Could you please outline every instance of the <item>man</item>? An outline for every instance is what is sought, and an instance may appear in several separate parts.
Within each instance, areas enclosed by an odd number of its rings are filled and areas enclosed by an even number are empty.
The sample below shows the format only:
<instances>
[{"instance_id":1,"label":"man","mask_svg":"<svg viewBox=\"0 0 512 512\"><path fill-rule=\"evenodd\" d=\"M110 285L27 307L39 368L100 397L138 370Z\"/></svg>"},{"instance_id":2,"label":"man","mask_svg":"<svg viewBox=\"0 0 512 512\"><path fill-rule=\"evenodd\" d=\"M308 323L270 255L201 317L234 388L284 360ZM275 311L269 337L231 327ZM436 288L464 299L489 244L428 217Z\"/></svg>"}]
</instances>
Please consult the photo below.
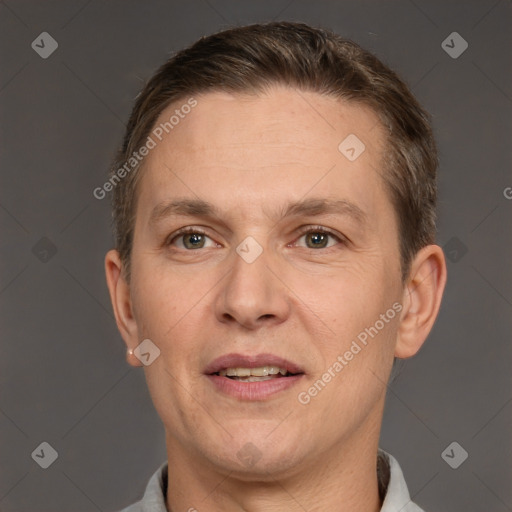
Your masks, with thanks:
<instances>
[{"instance_id":1,"label":"man","mask_svg":"<svg viewBox=\"0 0 512 512\"><path fill-rule=\"evenodd\" d=\"M400 79L371 54L337 35L302 24L274 23L232 29L202 39L164 63L137 98L122 146L111 173L116 247L105 256L106 276L118 326L128 350L128 363L144 368L150 394L166 431L167 460L151 478L142 501L125 511L270 511L409 512L421 510L411 500L398 462L378 447L387 384L395 358L406 359L417 353L431 329L438 313L446 279L446 267L442 249L434 244L437 155L428 117Z\"/></svg>"}]
</instances>

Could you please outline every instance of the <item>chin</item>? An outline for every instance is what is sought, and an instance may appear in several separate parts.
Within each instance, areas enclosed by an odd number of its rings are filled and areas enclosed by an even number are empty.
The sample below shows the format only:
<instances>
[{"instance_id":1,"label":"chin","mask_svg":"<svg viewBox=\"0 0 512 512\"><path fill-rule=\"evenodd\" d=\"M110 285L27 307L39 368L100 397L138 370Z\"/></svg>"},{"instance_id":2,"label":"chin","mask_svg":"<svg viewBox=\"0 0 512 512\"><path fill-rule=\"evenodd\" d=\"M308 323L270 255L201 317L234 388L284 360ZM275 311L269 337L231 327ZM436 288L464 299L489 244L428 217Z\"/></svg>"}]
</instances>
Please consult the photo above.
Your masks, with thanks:
<instances>
[{"instance_id":1,"label":"chin","mask_svg":"<svg viewBox=\"0 0 512 512\"><path fill-rule=\"evenodd\" d=\"M240 461L237 453L231 454L233 458L225 461L224 469L230 472L230 476L241 481L251 482L275 482L276 479L291 475L295 473L299 470L297 456L292 454L284 455L277 455L272 452L262 452L257 460L252 461L248 460Z\"/></svg>"},{"instance_id":2,"label":"chin","mask_svg":"<svg viewBox=\"0 0 512 512\"><path fill-rule=\"evenodd\" d=\"M217 445L214 450L216 463L228 471L236 474L239 479L248 481L250 480L271 481L275 478L274 474L293 473L304 458L303 450L305 446L300 442L298 434L294 435L285 429L278 436L275 431L269 436L270 429L267 421L265 427L259 422L252 422L251 428L240 429L223 445ZM273 428L277 427L274 421Z\"/></svg>"}]
</instances>

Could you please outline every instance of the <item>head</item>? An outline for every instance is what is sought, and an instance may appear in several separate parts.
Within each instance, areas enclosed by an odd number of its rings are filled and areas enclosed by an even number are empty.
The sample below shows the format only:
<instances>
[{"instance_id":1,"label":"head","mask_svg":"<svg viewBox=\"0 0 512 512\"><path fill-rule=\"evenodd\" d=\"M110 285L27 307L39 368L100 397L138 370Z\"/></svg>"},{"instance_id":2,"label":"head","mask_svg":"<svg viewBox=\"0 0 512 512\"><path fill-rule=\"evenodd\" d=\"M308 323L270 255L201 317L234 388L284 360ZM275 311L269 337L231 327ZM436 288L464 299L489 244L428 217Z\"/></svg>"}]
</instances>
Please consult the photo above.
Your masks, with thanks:
<instances>
[{"instance_id":1,"label":"head","mask_svg":"<svg viewBox=\"0 0 512 512\"><path fill-rule=\"evenodd\" d=\"M248 473L271 467L290 471L340 443L378 432L387 383L394 358L409 358L419 350L435 321L447 275L442 251L435 243L437 152L428 116L400 78L370 53L338 35L301 24L273 23L236 28L206 37L172 57L152 77L137 98L122 145L111 171L115 249L106 254L107 279L119 329L128 347L134 349L146 338L161 350L158 358L144 369L151 394L169 439L210 465ZM233 397L215 383L216 359L235 353L249 358L266 353L288 361L296 374L286 389L265 397ZM237 453L251 442L262 458L255 466L245 467Z\"/></svg>"}]
</instances>

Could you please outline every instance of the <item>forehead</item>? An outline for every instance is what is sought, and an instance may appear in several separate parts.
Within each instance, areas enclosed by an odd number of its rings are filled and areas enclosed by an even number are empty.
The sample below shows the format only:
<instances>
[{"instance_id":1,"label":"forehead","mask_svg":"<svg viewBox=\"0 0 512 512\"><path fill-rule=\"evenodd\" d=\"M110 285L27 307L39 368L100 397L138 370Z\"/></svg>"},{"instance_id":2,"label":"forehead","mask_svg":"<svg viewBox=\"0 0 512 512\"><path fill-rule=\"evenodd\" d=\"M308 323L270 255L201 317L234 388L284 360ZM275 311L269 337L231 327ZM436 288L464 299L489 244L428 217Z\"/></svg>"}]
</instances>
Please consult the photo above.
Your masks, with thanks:
<instances>
[{"instance_id":1,"label":"forehead","mask_svg":"<svg viewBox=\"0 0 512 512\"><path fill-rule=\"evenodd\" d=\"M374 149L382 143L382 127L373 111L368 106L313 92L302 91L282 86L274 86L265 93L255 94L232 94L224 92L211 92L194 97L198 105L181 118L168 134L164 133L164 137L176 150L199 149L215 154L215 149L231 148L231 155L222 155L232 159L241 154L249 155L260 150L263 144L267 150L280 146L272 155L273 159L282 153L283 145L290 144L306 153L324 151L328 154L338 156L338 144L343 136L352 132ZM163 111L156 123L158 125L167 122L176 110L180 111L186 103L186 99L169 106Z\"/></svg>"},{"instance_id":2,"label":"forehead","mask_svg":"<svg viewBox=\"0 0 512 512\"><path fill-rule=\"evenodd\" d=\"M187 98L166 108L155 123L155 127L168 126L144 162L144 174L139 185L139 201L154 205L167 199L170 191L180 196L197 196L213 203L215 199L227 206L251 199L261 204L278 202L287 191L291 199L296 199L314 191L316 196L341 196L348 192L359 197L362 209L371 209L378 189L382 189L382 153L385 143L383 129L375 113L365 106L312 92L278 86L260 94L232 94L224 92L212 92L194 96L196 104L193 108L182 108L187 102Z\"/></svg>"}]
</instances>

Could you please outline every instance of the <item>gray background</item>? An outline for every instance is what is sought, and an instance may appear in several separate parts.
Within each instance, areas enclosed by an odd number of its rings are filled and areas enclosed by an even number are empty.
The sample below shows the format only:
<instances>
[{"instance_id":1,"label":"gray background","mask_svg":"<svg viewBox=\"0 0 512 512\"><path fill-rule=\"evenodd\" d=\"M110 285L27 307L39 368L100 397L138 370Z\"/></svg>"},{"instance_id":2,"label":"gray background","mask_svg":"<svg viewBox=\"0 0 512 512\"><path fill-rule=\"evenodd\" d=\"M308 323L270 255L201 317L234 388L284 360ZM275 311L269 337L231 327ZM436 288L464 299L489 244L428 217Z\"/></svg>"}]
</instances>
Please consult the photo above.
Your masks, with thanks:
<instances>
[{"instance_id":1,"label":"gray background","mask_svg":"<svg viewBox=\"0 0 512 512\"><path fill-rule=\"evenodd\" d=\"M447 251L449 278L441 313L428 341L417 357L407 361L389 390L380 445L399 460L414 500L428 511L512 511L511 429L512 425L511 342L512 274L510 270L512 202L503 193L511 185L511 1L276 1L195 0L187 2L139 1L9 1L0 2L1 71L0 86L2 163L0 197L1 257L0 293L1 321L0 385L0 511L112 511L140 498L150 475L166 457L163 430L147 392L142 370L126 365L124 346L114 322L103 272L103 255L112 245L108 199L98 201L91 191L104 183L108 166L120 141L134 98L151 72L172 53L203 35L231 26L274 19L301 21L330 28L370 49L401 74L433 116L441 156L439 242ZM41 58L30 46L43 30L50 33L60 46L48 59ZM30 454L45 440L60 454L46 471L33 461ZM440 454L455 440L470 454L458 469L451 469ZM455 30L469 43L469 48L455 60L440 45Z\"/></svg>"}]
</instances>

